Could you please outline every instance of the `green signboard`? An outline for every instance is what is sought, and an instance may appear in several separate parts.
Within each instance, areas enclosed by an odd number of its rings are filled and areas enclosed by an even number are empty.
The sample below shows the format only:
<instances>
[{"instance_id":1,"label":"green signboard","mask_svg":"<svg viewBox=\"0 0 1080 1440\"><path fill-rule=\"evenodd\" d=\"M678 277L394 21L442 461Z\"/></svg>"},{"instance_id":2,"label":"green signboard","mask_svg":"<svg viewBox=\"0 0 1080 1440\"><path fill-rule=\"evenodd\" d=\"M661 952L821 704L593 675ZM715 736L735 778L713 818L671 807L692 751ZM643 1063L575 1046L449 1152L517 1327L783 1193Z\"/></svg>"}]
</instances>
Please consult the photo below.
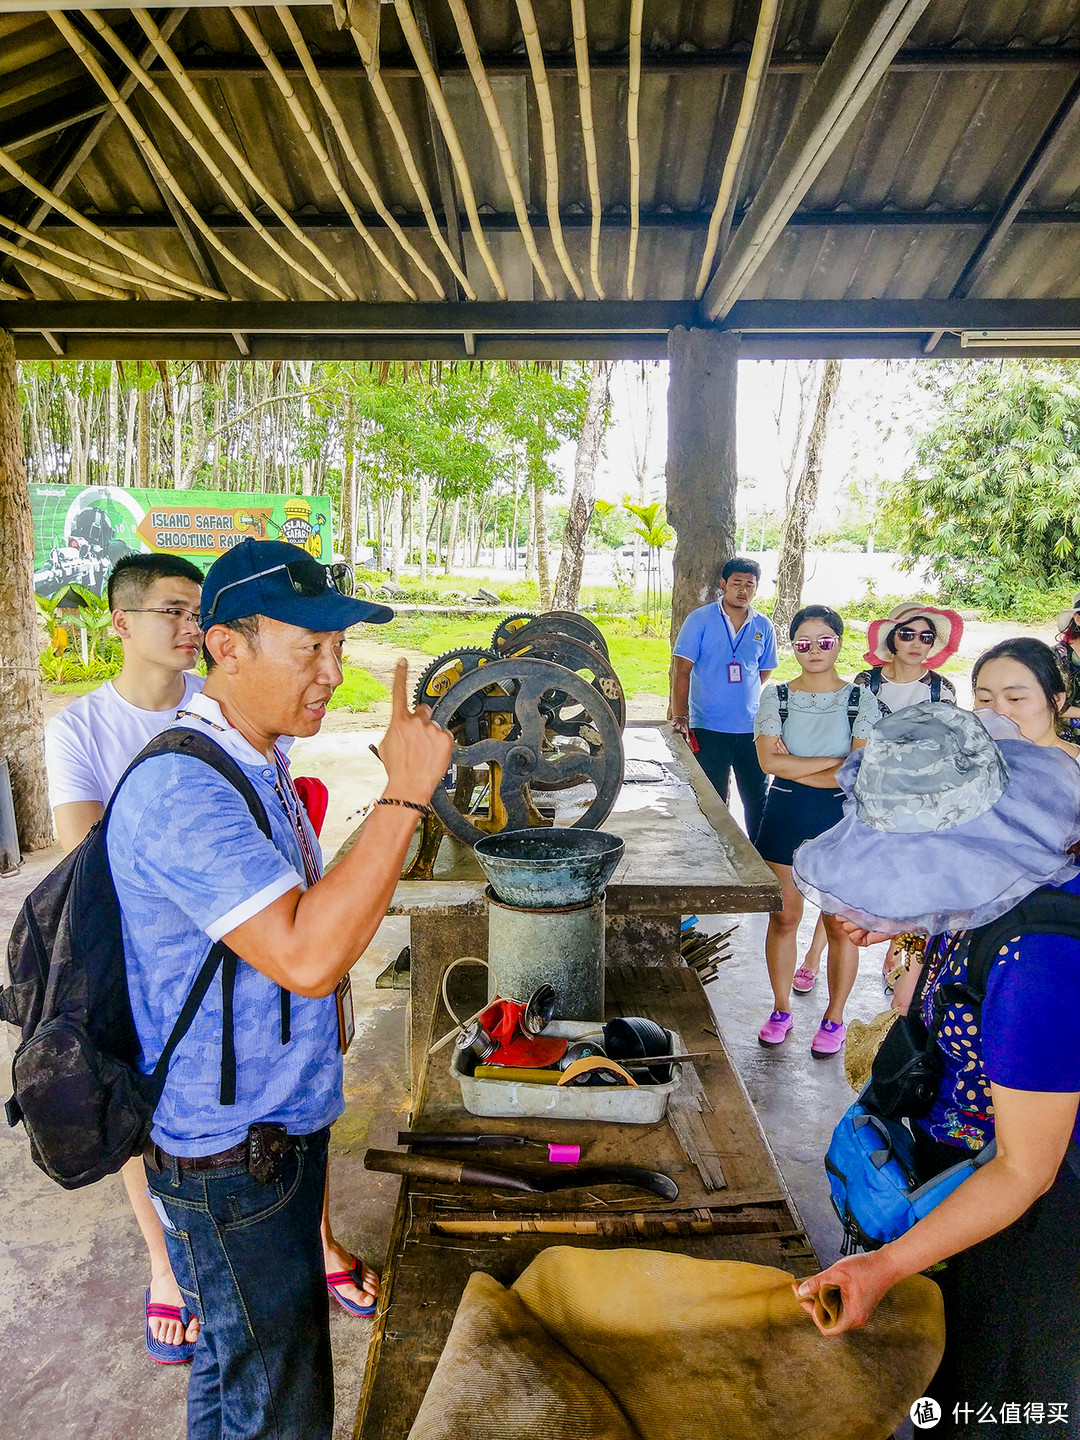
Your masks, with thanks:
<instances>
[{"instance_id":1,"label":"green signboard","mask_svg":"<svg viewBox=\"0 0 1080 1440\"><path fill-rule=\"evenodd\" d=\"M31 484L29 489L34 528L34 580L36 592L47 597L74 581L101 595L113 565L121 556L133 553L166 552L185 556L205 571L214 560L247 537L287 540L307 550L314 558L328 563L332 557L331 504L323 497L253 495L222 492L130 489L118 487Z\"/></svg>"}]
</instances>

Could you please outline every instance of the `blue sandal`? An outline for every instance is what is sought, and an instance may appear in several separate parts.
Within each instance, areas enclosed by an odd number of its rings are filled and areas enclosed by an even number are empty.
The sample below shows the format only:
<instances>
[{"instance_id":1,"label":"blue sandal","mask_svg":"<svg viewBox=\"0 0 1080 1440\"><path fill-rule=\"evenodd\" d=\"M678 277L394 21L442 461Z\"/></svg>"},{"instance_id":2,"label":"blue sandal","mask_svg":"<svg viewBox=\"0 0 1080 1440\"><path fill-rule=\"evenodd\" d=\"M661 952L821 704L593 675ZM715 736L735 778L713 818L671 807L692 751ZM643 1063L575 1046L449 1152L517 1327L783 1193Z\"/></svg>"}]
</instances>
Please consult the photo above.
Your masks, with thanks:
<instances>
[{"instance_id":1,"label":"blue sandal","mask_svg":"<svg viewBox=\"0 0 1080 1440\"><path fill-rule=\"evenodd\" d=\"M341 1295L338 1287L353 1283L361 1293L365 1293L363 1283L363 1263L361 1258L352 1255L353 1264L352 1269L326 1273L326 1281L329 1292L348 1313L359 1318L369 1318L375 1314L378 1301L377 1297L369 1306L361 1306Z\"/></svg>"},{"instance_id":2,"label":"blue sandal","mask_svg":"<svg viewBox=\"0 0 1080 1440\"><path fill-rule=\"evenodd\" d=\"M179 1320L186 1330L193 1316L186 1306L180 1308L151 1302L149 1287L145 1292L145 1315L146 1319L145 1340L148 1353L154 1361L164 1364L182 1364L192 1361L197 1342L184 1342L178 1345L166 1344L153 1336L150 1326L151 1319Z\"/></svg>"}]
</instances>

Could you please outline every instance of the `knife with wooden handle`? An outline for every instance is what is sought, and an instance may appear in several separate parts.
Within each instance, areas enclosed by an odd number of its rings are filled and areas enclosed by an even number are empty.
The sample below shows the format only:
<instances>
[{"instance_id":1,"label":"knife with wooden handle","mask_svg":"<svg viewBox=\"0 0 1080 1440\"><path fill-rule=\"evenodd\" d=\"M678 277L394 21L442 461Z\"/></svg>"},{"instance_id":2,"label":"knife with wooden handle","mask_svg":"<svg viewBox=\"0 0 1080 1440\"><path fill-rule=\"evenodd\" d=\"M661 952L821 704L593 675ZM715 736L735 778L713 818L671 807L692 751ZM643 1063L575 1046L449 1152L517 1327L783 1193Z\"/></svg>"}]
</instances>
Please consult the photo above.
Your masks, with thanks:
<instances>
[{"instance_id":1,"label":"knife with wooden handle","mask_svg":"<svg viewBox=\"0 0 1080 1440\"><path fill-rule=\"evenodd\" d=\"M365 1152L364 1167L369 1170L404 1175L420 1179L452 1184L508 1189L524 1193L543 1193L613 1184L640 1189L669 1201L676 1199L679 1193L677 1184L665 1174L638 1167L613 1165L568 1168L557 1173L530 1175L446 1159L372 1149Z\"/></svg>"}]
</instances>

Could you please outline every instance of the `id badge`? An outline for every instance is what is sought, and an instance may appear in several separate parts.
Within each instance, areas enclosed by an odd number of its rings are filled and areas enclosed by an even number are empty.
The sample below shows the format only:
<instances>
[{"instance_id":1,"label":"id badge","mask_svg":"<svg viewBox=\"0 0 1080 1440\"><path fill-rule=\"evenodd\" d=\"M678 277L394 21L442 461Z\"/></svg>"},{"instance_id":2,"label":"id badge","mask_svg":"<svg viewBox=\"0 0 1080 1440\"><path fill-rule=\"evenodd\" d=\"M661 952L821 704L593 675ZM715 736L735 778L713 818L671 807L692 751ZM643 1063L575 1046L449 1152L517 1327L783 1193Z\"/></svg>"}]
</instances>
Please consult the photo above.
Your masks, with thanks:
<instances>
[{"instance_id":1,"label":"id badge","mask_svg":"<svg viewBox=\"0 0 1080 1440\"><path fill-rule=\"evenodd\" d=\"M339 1044L342 1055L346 1054L355 1034L355 1026L350 974L346 974L339 983L335 993L336 997L339 1032Z\"/></svg>"},{"instance_id":2,"label":"id badge","mask_svg":"<svg viewBox=\"0 0 1080 1440\"><path fill-rule=\"evenodd\" d=\"M736 684L741 684L742 678L741 665L738 661L729 663L728 668L728 677L729 683Z\"/></svg>"}]
</instances>

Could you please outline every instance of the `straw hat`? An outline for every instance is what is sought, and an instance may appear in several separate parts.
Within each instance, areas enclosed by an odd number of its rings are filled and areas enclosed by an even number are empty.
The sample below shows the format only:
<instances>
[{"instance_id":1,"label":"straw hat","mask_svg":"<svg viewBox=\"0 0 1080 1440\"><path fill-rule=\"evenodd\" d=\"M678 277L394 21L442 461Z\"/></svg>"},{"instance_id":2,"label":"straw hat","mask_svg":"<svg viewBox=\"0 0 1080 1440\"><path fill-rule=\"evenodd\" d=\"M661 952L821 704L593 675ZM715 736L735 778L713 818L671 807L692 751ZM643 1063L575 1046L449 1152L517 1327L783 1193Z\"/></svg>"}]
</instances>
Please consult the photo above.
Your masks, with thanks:
<instances>
[{"instance_id":1,"label":"straw hat","mask_svg":"<svg viewBox=\"0 0 1080 1440\"><path fill-rule=\"evenodd\" d=\"M1080 768L1064 751L1018 739L994 740L977 714L940 702L908 707L881 719L864 747L847 758L836 777L848 797L841 822L798 848L792 862L797 887L827 914L836 914L868 929L890 934L922 929L931 934L977 927L1000 917L1039 886L1063 884L1078 874L1067 852L1080 836Z\"/></svg>"},{"instance_id":2,"label":"straw hat","mask_svg":"<svg viewBox=\"0 0 1080 1440\"><path fill-rule=\"evenodd\" d=\"M885 646L886 637L898 626L917 618L924 618L934 630L936 638L934 646L924 662L928 669L936 668L953 656L958 650L963 632L963 620L956 611L910 602L905 602L893 608L885 618L870 622L867 633L868 649L863 658L872 666L886 665L896 657Z\"/></svg>"},{"instance_id":3,"label":"straw hat","mask_svg":"<svg viewBox=\"0 0 1080 1440\"><path fill-rule=\"evenodd\" d=\"M1064 633L1072 622L1075 614L1080 611L1080 594L1077 594L1074 598L1072 610L1059 612L1057 619L1057 629L1059 633Z\"/></svg>"}]
</instances>

